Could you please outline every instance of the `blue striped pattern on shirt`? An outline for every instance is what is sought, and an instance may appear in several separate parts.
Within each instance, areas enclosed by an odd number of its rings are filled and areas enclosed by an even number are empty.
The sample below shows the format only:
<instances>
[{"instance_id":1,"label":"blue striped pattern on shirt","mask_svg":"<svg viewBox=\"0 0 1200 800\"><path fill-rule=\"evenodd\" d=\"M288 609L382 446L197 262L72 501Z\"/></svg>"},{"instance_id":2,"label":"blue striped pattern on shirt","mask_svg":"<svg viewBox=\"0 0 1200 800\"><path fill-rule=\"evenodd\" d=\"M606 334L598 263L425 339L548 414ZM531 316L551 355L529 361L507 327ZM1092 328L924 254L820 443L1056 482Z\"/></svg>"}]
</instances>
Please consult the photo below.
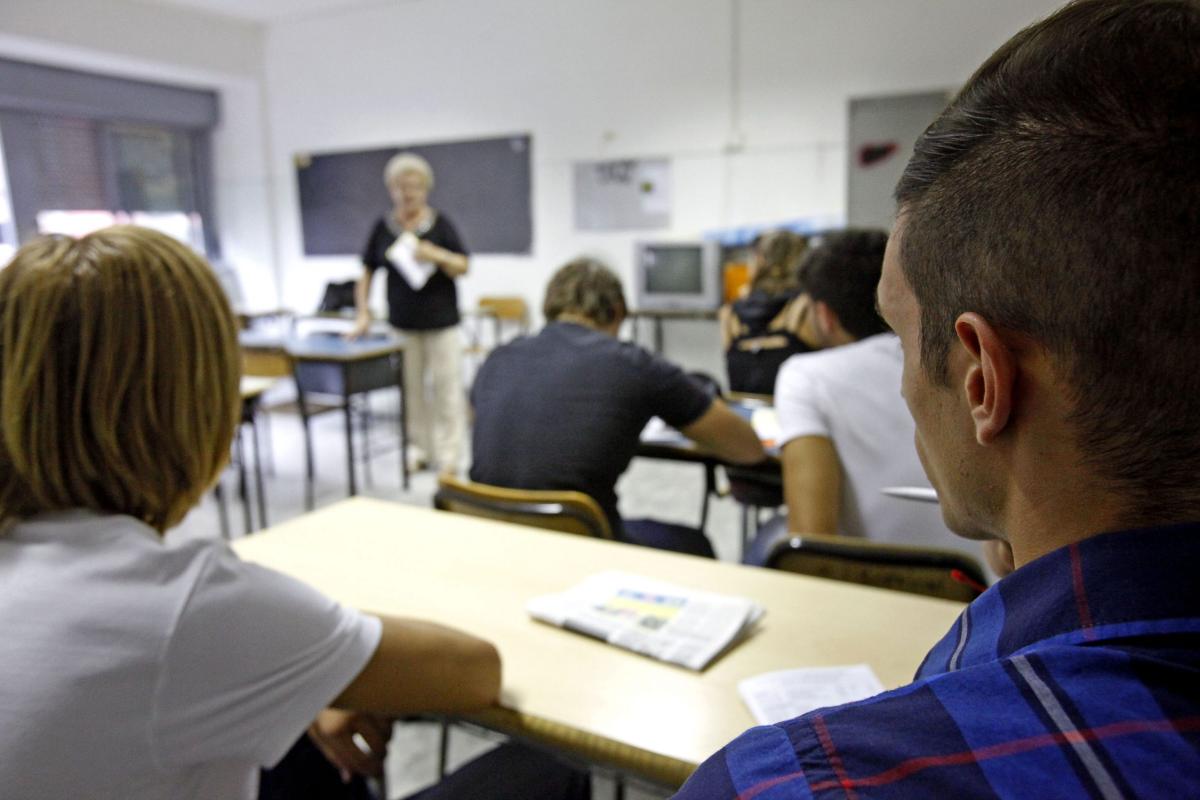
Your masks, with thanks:
<instances>
[{"instance_id":1,"label":"blue striped pattern on shirt","mask_svg":"<svg viewBox=\"0 0 1200 800\"><path fill-rule=\"evenodd\" d=\"M765 800L847 798L1125 798L1200 797L1200 524L1102 534L1044 556L1002 580L966 608L952 629L928 654L912 684L857 703L818 710L782 724L751 729L706 761L675 797L685 800L728 798Z\"/></svg>"}]
</instances>

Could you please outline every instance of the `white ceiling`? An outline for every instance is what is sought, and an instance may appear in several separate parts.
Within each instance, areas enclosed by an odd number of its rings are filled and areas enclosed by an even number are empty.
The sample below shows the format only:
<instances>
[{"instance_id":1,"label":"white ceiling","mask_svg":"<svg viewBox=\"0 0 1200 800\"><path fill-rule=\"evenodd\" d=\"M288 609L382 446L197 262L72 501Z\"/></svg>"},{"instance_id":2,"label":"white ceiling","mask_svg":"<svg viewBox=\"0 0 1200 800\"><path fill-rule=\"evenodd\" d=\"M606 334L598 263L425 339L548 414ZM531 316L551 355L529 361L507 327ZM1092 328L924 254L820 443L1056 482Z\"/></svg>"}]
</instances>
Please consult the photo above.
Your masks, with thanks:
<instances>
[{"instance_id":1,"label":"white ceiling","mask_svg":"<svg viewBox=\"0 0 1200 800\"><path fill-rule=\"evenodd\" d=\"M415 0L141 0L144 2L181 7L253 22L267 23L283 21L294 18L305 17L348 11L353 9L398 4Z\"/></svg>"}]
</instances>

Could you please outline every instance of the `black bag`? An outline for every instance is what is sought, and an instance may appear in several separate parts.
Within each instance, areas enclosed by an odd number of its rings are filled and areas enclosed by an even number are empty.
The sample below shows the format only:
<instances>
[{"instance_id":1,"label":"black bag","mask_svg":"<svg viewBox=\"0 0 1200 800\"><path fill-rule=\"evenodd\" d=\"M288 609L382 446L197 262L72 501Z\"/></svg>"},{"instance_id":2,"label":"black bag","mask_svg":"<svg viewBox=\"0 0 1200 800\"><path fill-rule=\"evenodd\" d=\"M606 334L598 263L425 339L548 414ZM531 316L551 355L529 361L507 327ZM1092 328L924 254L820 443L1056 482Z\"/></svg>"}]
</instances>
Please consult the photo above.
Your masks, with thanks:
<instances>
[{"instance_id":1,"label":"black bag","mask_svg":"<svg viewBox=\"0 0 1200 800\"><path fill-rule=\"evenodd\" d=\"M798 294L771 297L757 292L734 303L732 309L737 321L735 334L725 355L728 380L731 391L769 395L773 394L776 375L783 362L796 353L808 352L810 348L799 338L796 331L787 324L788 313L799 298Z\"/></svg>"},{"instance_id":2,"label":"black bag","mask_svg":"<svg viewBox=\"0 0 1200 800\"><path fill-rule=\"evenodd\" d=\"M318 313L325 312L337 312L347 309L354 309L356 305L355 294L356 280L342 282L332 282L328 283L318 309Z\"/></svg>"}]
</instances>

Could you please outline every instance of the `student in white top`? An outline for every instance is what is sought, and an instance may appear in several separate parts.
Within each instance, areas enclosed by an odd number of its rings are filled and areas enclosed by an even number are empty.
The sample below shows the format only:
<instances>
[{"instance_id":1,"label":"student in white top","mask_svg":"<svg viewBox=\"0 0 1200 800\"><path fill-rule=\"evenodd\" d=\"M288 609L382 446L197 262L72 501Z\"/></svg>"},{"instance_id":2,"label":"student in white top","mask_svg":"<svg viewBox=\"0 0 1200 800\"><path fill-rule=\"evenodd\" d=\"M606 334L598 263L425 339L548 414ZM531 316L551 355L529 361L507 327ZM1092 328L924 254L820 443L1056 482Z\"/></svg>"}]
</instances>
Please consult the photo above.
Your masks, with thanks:
<instances>
[{"instance_id":1,"label":"student in white top","mask_svg":"<svg viewBox=\"0 0 1200 800\"><path fill-rule=\"evenodd\" d=\"M226 461L240 410L238 349L233 315L209 266L179 243L146 229L111 228L77 240L61 237L30 242L0 274L0 631L0 798L118 798L122 800L255 797L258 766L273 764L327 706L389 715L477 710L497 700L501 666L495 648L475 636L420 621L368 616L339 605L298 581L243 562L217 540L174 544L165 535L210 487ZM375 770L386 738L370 716L323 714L318 744L346 770ZM378 751L364 753L351 742L356 730Z\"/></svg>"},{"instance_id":2,"label":"student in white top","mask_svg":"<svg viewBox=\"0 0 1200 800\"><path fill-rule=\"evenodd\" d=\"M902 356L897 338L887 328L875 310L875 288L879 279L888 235L880 230L849 230L828 235L801 264L801 279L812 300L812 320L826 350L793 356L781 367L774 392L780 422L785 498L788 508L788 529L792 532L847 535L900 544L953 548L963 541L948 532L936 505L882 495L884 486L929 486L914 445L914 424L899 392ZM971 555L978 556L978 547L969 545Z\"/></svg>"}]
</instances>

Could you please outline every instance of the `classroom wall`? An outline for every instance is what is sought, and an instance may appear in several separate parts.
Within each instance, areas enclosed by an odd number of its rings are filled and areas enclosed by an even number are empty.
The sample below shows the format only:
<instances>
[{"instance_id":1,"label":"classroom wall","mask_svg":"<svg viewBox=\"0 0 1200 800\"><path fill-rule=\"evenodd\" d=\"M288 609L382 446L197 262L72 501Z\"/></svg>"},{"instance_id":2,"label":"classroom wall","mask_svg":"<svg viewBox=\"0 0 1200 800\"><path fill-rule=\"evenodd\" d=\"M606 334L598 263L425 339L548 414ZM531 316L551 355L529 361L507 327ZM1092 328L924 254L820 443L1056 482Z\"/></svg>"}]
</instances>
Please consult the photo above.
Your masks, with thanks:
<instances>
[{"instance_id":1,"label":"classroom wall","mask_svg":"<svg viewBox=\"0 0 1200 800\"><path fill-rule=\"evenodd\" d=\"M251 307L313 308L326 282L357 275L356 258L304 258L301 249L293 154L530 131L534 137L534 244L531 256L480 256L461 285L464 306L486 293L522 293L536 310L545 281L556 266L582 251L607 258L629 280L633 242L641 237L694 236L717 228L844 213L847 98L955 86L1010 33L1058 5L1058 0L576 0L564 4L553 0L415 0L303 17L262 26L170 6L125 0L7 0L0 21L0 55L219 90L224 114L215 138L217 210L226 257L239 269ZM669 156L673 165L673 221L670 231L581 233L573 231L571 168L575 159ZM711 350L713 333L706 327L681 325L667 330L668 349Z\"/></svg>"},{"instance_id":2,"label":"classroom wall","mask_svg":"<svg viewBox=\"0 0 1200 800\"><path fill-rule=\"evenodd\" d=\"M221 120L213 136L215 206L224 257L239 273L245 294L260 307L275 306L278 283L274 217L269 180L262 83L263 31L261 26L168 6L121 0L4 0L0 23L0 56L141 79L213 89L220 93Z\"/></svg>"},{"instance_id":3,"label":"classroom wall","mask_svg":"<svg viewBox=\"0 0 1200 800\"><path fill-rule=\"evenodd\" d=\"M629 279L633 241L640 236L694 236L714 228L844 212L846 100L851 97L936 89L958 85L983 58L1017 29L1059 5L1057 0L691 0L512 0L487 4L469 0L419 0L270 25L265 48L266 81L285 306L313 307L325 282L357 274L355 258L305 258L302 253L292 155L298 152L348 149L529 131L534 137L534 245L531 257L480 256L460 286L465 306L482 294L522 292L536 308L546 279L556 266L581 251L605 256ZM571 166L576 159L671 156L674 200L672 230L646 233L578 233L573 230ZM740 35L733 38L735 8Z\"/></svg>"}]
</instances>

